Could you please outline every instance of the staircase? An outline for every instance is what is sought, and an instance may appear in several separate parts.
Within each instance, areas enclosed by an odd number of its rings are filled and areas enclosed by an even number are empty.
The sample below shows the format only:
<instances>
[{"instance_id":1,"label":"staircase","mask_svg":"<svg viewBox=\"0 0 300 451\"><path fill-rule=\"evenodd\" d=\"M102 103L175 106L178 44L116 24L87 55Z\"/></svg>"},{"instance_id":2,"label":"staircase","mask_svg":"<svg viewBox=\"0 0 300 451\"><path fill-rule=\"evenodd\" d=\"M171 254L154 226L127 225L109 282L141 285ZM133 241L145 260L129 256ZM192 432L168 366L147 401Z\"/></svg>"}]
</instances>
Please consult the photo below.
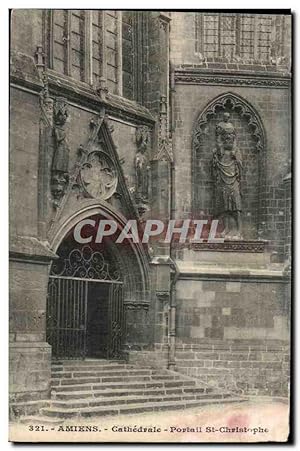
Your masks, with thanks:
<instances>
[{"instance_id":1,"label":"staircase","mask_svg":"<svg viewBox=\"0 0 300 451\"><path fill-rule=\"evenodd\" d=\"M41 418L46 421L60 422L64 419L75 417L85 417L119 415L168 410L181 409L218 403L240 402L244 399L236 397L229 393L221 393L181 374L164 369L156 369L148 367L141 367L128 364L123 361L96 360L74 361L60 361L52 364L52 385L51 398L39 411L41 416L29 416L21 418L22 422L41 422Z\"/></svg>"}]
</instances>

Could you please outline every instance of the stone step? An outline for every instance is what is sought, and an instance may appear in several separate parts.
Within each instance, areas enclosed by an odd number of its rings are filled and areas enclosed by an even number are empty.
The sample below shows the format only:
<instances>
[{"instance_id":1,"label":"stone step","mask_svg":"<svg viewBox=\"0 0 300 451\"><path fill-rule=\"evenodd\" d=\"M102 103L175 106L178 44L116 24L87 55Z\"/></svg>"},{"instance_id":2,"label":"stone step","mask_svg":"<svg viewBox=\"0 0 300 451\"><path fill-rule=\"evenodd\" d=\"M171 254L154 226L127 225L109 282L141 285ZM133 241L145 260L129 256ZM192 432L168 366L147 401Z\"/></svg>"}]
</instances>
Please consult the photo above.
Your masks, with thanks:
<instances>
[{"instance_id":1,"label":"stone step","mask_svg":"<svg viewBox=\"0 0 300 451\"><path fill-rule=\"evenodd\" d=\"M81 377L59 378L51 379L51 383L53 387L59 385L66 385L85 384L92 383L92 384L99 383L120 382L124 383L134 381L136 382L141 381L147 381L151 382L160 381L172 381L179 380L183 377L179 375L130 375L126 376L116 376L94 377Z\"/></svg>"},{"instance_id":2,"label":"stone step","mask_svg":"<svg viewBox=\"0 0 300 451\"><path fill-rule=\"evenodd\" d=\"M130 382L126 381L120 382L85 383L72 384L60 385L53 387L52 390L57 392L62 391L76 391L80 390L83 391L87 391L103 389L124 389L129 388L133 389L135 388L139 389L144 388L174 387L191 386L195 386L197 382L190 380L185 381L181 380L168 381L142 381Z\"/></svg>"},{"instance_id":3,"label":"stone step","mask_svg":"<svg viewBox=\"0 0 300 451\"><path fill-rule=\"evenodd\" d=\"M242 401L241 397L235 397L229 393L221 393L206 385L202 386L201 382L179 373L169 371L163 368L140 367L112 361L102 360L92 360L78 361L71 365L69 361L57 362L52 365L52 387L51 398L48 403L41 406L39 410L42 417L37 415L32 411L28 411L22 421L33 424L56 424L52 421L61 422L63 418L121 415L164 410L184 409L209 404L235 402ZM48 418L48 423L44 418Z\"/></svg>"},{"instance_id":4,"label":"stone step","mask_svg":"<svg viewBox=\"0 0 300 451\"><path fill-rule=\"evenodd\" d=\"M51 369L53 373L58 373L66 371L66 372L83 371L119 371L124 370L139 369L137 366L124 364L98 365L89 364L83 365L53 365L52 363ZM144 368L139 368L142 369L152 369L149 367L142 367Z\"/></svg>"},{"instance_id":5,"label":"stone step","mask_svg":"<svg viewBox=\"0 0 300 451\"><path fill-rule=\"evenodd\" d=\"M52 371L52 378L63 377L70 377L71 374L76 377L95 376L108 376L112 374L115 374L119 376L125 376L129 374L154 374L159 372L158 370L150 369L139 369L135 368L113 369L103 369L92 367L93 369L88 369L89 367L86 369L79 369L77 368L72 370L68 370L64 369L63 371Z\"/></svg>"},{"instance_id":6,"label":"stone step","mask_svg":"<svg viewBox=\"0 0 300 451\"><path fill-rule=\"evenodd\" d=\"M117 376L137 376L142 375L140 376L162 375L166 375L169 373L158 370L152 369L145 369L141 370L137 369L132 369L128 370L111 370L83 371L77 372L79 371L70 371L52 372L52 379L67 378L96 377Z\"/></svg>"},{"instance_id":7,"label":"stone step","mask_svg":"<svg viewBox=\"0 0 300 451\"><path fill-rule=\"evenodd\" d=\"M80 400L69 399L64 401L60 400L51 401L49 408L76 408L76 409L85 407L108 406L127 404L153 403L157 402L178 401L188 400L205 399L209 398L212 399L228 398L231 395L213 394L193 393L189 394L185 393L174 394L164 395L158 395L157 393L153 395L142 395L138 396L138 395L118 397L101 397L96 399L92 397Z\"/></svg>"},{"instance_id":8,"label":"stone step","mask_svg":"<svg viewBox=\"0 0 300 451\"><path fill-rule=\"evenodd\" d=\"M174 410L183 409L212 404L232 403L245 401L244 399L231 397L225 399L221 398L217 399L210 398L204 399L174 401L152 402L144 402L140 404L119 404L112 406L99 406L91 407L93 406L78 408L63 408L53 407L41 409L41 414L45 416L60 418L85 417L103 416L132 414L136 413L149 412L168 410Z\"/></svg>"},{"instance_id":9,"label":"stone step","mask_svg":"<svg viewBox=\"0 0 300 451\"><path fill-rule=\"evenodd\" d=\"M111 398L123 396L125 397L133 395L137 396L141 396L158 395L156 396L175 394L187 394L191 393L208 394L210 397L213 390L212 388L207 388L199 387L195 387L163 388L165 387L158 388L128 389L117 389L109 390L105 389L89 391L85 391L55 392L55 399L58 400L84 399L92 397L96 398L101 397L107 397Z\"/></svg>"},{"instance_id":10,"label":"stone step","mask_svg":"<svg viewBox=\"0 0 300 451\"><path fill-rule=\"evenodd\" d=\"M96 359L86 359L82 360L76 359L67 359L63 360L57 360L52 362L52 366L54 367L61 366L82 366L91 365L95 366L112 365L127 365L128 363L124 360L118 360Z\"/></svg>"}]
</instances>

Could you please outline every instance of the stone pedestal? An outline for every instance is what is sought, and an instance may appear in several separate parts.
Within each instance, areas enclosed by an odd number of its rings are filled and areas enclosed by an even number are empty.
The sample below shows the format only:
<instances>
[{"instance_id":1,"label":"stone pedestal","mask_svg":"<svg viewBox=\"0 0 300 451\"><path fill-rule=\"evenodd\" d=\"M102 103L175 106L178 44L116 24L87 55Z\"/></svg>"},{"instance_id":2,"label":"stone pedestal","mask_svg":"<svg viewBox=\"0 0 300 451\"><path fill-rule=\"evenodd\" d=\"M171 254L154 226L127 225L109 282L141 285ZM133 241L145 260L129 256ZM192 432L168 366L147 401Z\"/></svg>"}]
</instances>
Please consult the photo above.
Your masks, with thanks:
<instances>
[{"instance_id":1,"label":"stone pedestal","mask_svg":"<svg viewBox=\"0 0 300 451\"><path fill-rule=\"evenodd\" d=\"M48 271L50 262L56 256L51 251L35 238L31 237L21 237L11 242L10 263L10 352L10 397L13 402L29 401L48 398L50 391L51 367L51 348L46 341L46 311L48 280Z\"/></svg>"},{"instance_id":2,"label":"stone pedestal","mask_svg":"<svg viewBox=\"0 0 300 451\"><path fill-rule=\"evenodd\" d=\"M23 342L19 341L10 343L10 352L9 356L10 364L10 397L12 402L31 401L41 399L47 399L50 394L51 364L51 346L45 342Z\"/></svg>"}]
</instances>

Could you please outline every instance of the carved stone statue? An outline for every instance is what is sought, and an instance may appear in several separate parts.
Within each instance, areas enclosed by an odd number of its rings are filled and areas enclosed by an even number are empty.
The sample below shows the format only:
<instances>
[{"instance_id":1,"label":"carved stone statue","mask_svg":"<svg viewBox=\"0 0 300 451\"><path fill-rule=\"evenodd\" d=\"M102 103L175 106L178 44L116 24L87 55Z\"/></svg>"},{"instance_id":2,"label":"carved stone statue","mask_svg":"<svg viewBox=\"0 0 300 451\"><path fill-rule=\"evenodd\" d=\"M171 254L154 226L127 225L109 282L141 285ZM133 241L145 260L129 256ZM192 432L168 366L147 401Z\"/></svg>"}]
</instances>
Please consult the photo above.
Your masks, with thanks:
<instances>
[{"instance_id":1,"label":"carved stone statue","mask_svg":"<svg viewBox=\"0 0 300 451\"><path fill-rule=\"evenodd\" d=\"M150 165L149 167L148 147L150 139L150 135L148 127L143 126L139 126L136 131L136 141L138 149L135 159L136 186L136 199L138 204L138 208L142 211L145 211L147 205L149 200L149 173Z\"/></svg>"},{"instance_id":2,"label":"carved stone statue","mask_svg":"<svg viewBox=\"0 0 300 451\"><path fill-rule=\"evenodd\" d=\"M230 114L225 112L223 116L223 120L216 125L216 147L213 151L212 165L212 169L215 186L215 198L216 216L223 219L225 228L225 237L231 239L242 239L241 230L242 226L241 221L242 204L241 191L241 176L243 167L241 156L236 146L236 132L234 127L230 120Z\"/></svg>"},{"instance_id":3,"label":"carved stone statue","mask_svg":"<svg viewBox=\"0 0 300 451\"><path fill-rule=\"evenodd\" d=\"M69 155L69 150L66 138L65 125L69 115L67 103L62 98L58 98L55 103L54 112L54 128L55 150L52 166L52 170L55 170L63 172L68 173Z\"/></svg>"},{"instance_id":4,"label":"carved stone statue","mask_svg":"<svg viewBox=\"0 0 300 451\"><path fill-rule=\"evenodd\" d=\"M52 163L52 168L51 191L56 204L60 201L67 187L69 178L69 148L66 137L65 125L69 115L68 106L64 98L57 98L54 107L54 125L53 129L54 147L54 153Z\"/></svg>"}]
</instances>

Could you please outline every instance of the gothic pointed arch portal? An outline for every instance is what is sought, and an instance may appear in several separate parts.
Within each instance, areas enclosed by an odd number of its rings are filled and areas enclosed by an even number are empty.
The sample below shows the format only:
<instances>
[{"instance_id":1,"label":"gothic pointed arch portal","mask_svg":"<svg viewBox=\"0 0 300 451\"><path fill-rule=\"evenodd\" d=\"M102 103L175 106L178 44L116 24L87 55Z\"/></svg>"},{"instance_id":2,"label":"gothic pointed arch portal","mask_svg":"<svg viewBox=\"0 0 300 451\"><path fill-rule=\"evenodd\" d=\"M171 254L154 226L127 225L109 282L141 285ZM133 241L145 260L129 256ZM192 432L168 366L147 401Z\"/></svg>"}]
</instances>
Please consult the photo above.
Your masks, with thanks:
<instances>
[{"instance_id":1,"label":"gothic pointed arch portal","mask_svg":"<svg viewBox=\"0 0 300 451\"><path fill-rule=\"evenodd\" d=\"M260 227L260 212L262 201L265 195L265 179L264 175L266 154L266 138L263 124L255 108L245 99L235 93L227 92L211 100L200 113L194 125L192 137L192 210L194 217L203 216L213 217L215 212L214 184L212 176L212 152L216 145L215 137L216 125L222 120L224 112L228 113L236 131L238 149L241 153L243 162L243 173L241 183L243 214L243 237L249 239L257 239Z\"/></svg>"},{"instance_id":2,"label":"gothic pointed arch portal","mask_svg":"<svg viewBox=\"0 0 300 451\"><path fill-rule=\"evenodd\" d=\"M94 220L96 224L105 217L105 209L91 207L67 221L53 240L52 246L58 257L52 264L49 277L47 312L47 340L52 347L52 354L54 358L122 358L126 346L135 340L134 333L138 333L139 328L146 330L149 304L149 284L144 272L147 273L140 249L133 250L132 243L124 241L123 245L117 245L112 237L104 238L103 243L96 243L93 237L92 243L79 244L74 237L74 227L80 218L88 218ZM136 316L136 309L140 312L140 320L134 331L131 325ZM59 241L58 235L63 236Z\"/></svg>"}]
</instances>

